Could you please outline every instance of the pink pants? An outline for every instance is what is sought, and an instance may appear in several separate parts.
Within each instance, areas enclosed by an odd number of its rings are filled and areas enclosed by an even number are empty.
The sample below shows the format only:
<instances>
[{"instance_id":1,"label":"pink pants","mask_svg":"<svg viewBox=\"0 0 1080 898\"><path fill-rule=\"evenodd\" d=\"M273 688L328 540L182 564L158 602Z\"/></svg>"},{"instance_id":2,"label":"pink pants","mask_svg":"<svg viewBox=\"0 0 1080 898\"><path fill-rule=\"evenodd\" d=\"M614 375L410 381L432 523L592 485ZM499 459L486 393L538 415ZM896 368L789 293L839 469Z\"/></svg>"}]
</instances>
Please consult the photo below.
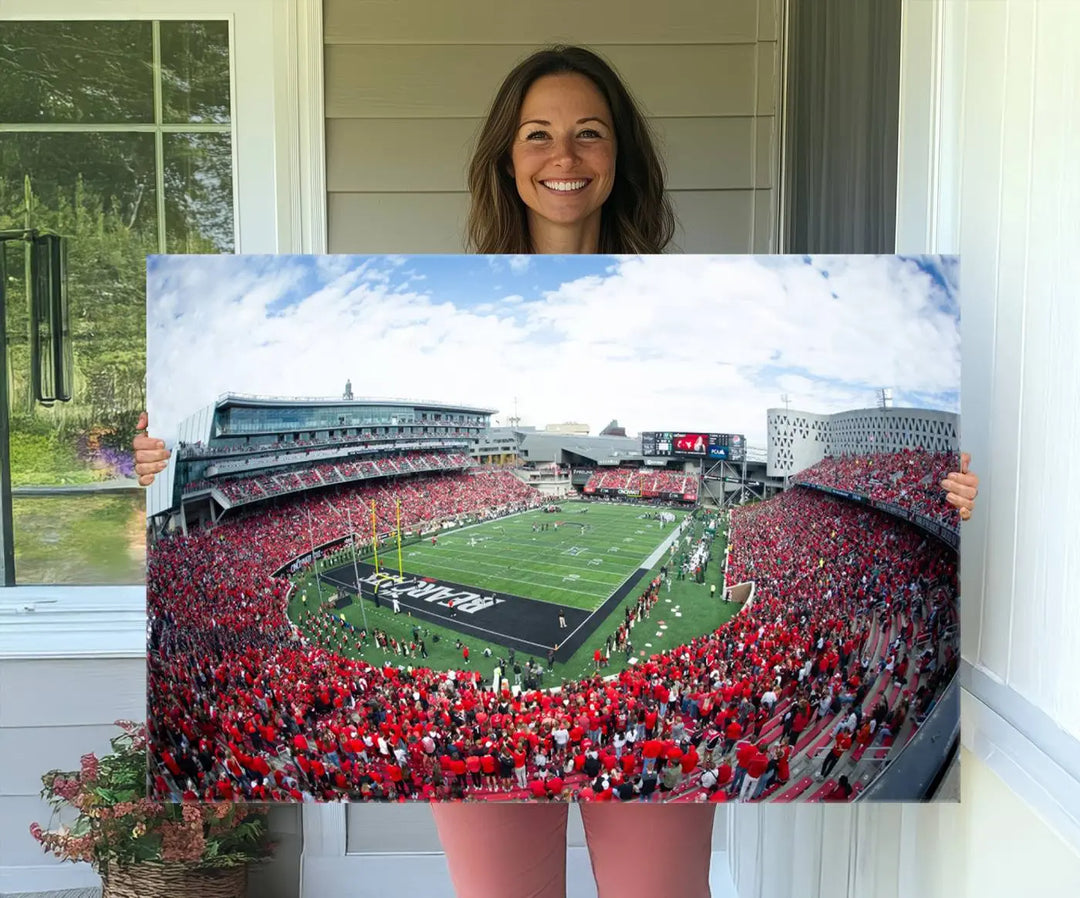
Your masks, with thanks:
<instances>
[{"instance_id":1,"label":"pink pants","mask_svg":"<svg viewBox=\"0 0 1080 898\"><path fill-rule=\"evenodd\" d=\"M561 898L566 895L566 833L568 806L564 803L470 803L444 802L431 805L458 898ZM709 873L714 812L714 804L589 803L580 804L588 848L599 898L709 898Z\"/></svg>"}]
</instances>

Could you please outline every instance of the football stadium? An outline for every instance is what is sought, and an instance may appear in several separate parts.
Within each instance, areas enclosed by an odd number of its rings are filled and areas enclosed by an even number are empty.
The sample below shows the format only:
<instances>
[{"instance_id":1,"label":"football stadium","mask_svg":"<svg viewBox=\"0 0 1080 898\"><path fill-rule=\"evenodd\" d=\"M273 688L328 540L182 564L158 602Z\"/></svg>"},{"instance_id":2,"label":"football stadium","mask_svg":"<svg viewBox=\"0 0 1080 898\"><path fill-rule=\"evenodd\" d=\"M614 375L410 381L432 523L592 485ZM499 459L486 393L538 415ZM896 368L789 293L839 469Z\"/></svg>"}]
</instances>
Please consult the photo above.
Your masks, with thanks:
<instances>
[{"instance_id":1,"label":"football stadium","mask_svg":"<svg viewBox=\"0 0 1080 898\"><path fill-rule=\"evenodd\" d=\"M492 409L422 401L354 398L348 384L342 397L312 399L226 394L181 422L169 468L148 493L148 706L155 796L191 800L495 800L806 801L926 797L949 758L960 716L952 692L958 654L957 577L958 519L938 484L957 465L957 417L949 412L883 407L827 415L768 409L767 447L747 447L742 434L651 431L628 437L614 422L599 436L492 427Z\"/></svg>"}]
</instances>

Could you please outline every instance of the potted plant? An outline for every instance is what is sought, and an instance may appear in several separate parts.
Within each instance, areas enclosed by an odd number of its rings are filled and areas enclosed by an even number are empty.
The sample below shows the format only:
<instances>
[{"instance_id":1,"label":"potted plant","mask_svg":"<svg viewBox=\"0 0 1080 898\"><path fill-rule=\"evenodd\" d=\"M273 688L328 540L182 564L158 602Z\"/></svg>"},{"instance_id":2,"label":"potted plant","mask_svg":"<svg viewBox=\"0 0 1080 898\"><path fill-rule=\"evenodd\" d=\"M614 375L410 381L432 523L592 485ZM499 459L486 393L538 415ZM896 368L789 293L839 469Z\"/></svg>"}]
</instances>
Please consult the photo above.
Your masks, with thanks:
<instances>
[{"instance_id":1,"label":"potted plant","mask_svg":"<svg viewBox=\"0 0 1080 898\"><path fill-rule=\"evenodd\" d=\"M268 858L272 853L265 811L242 803L159 802L147 798L147 758L145 726L127 721L116 721L122 732L111 740L113 752L100 758L92 754L83 755L79 771L52 770L42 775L42 797L54 808L49 830L34 822L29 831L45 850L64 860L90 863L102 878L104 898L244 898L248 864Z\"/></svg>"}]
</instances>

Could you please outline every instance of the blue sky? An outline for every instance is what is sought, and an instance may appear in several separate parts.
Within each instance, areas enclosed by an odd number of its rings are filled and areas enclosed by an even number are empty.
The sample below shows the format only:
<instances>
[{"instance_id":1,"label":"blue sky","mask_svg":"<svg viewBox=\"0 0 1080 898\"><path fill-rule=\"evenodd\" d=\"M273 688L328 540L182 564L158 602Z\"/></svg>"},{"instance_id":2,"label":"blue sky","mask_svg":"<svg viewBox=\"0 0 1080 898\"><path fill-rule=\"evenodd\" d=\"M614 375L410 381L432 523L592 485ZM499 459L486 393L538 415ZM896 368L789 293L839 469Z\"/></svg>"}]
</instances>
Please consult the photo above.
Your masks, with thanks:
<instances>
[{"instance_id":1,"label":"blue sky","mask_svg":"<svg viewBox=\"0 0 1080 898\"><path fill-rule=\"evenodd\" d=\"M526 425L581 421L596 433L615 417L633 434L642 430L693 429L746 433L751 444L765 446L765 410L789 400L792 407L823 413L872 406L878 388L892 387L895 404L958 410L960 363L958 269L954 259L933 257L537 256L152 256L148 261L149 409L154 431L169 439L178 421L226 391L302 396L336 396L349 378L357 395L461 402L499 409L499 421L517 411Z\"/></svg>"}]
</instances>

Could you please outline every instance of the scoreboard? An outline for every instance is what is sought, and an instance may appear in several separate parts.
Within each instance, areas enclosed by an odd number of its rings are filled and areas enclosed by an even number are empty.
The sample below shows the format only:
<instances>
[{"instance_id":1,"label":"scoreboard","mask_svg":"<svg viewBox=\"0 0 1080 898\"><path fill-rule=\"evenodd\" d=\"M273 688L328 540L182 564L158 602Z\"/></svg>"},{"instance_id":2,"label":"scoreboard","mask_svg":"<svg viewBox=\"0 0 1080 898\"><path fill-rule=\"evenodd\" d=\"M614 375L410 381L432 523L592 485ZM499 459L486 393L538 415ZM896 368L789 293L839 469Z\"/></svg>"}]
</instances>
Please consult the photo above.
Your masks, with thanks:
<instances>
[{"instance_id":1,"label":"scoreboard","mask_svg":"<svg viewBox=\"0 0 1080 898\"><path fill-rule=\"evenodd\" d=\"M643 432L641 436L642 444L642 455L645 457L678 458L676 457L709 459L721 461L743 461L745 457L745 436L738 434L726 434L699 432Z\"/></svg>"}]
</instances>

